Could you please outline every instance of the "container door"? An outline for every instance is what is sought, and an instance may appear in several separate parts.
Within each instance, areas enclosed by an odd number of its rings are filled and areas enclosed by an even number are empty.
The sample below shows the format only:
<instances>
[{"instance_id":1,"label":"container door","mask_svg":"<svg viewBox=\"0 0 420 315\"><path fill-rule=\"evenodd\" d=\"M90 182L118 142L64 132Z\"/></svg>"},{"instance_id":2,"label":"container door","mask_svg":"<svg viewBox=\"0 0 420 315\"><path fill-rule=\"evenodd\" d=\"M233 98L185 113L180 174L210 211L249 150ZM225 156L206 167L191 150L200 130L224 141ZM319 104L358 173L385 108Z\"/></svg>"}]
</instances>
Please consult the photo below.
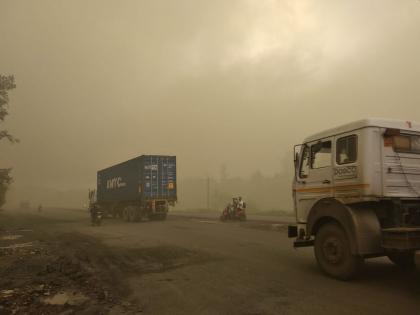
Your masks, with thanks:
<instances>
[{"instance_id":1,"label":"container door","mask_svg":"<svg viewBox=\"0 0 420 315\"><path fill-rule=\"evenodd\" d=\"M143 156L143 172L142 176L143 180L142 187L144 195L147 198L159 199L176 200L176 157L172 156Z\"/></svg>"},{"instance_id":2,"label":"container door","mask_svg":"<svg viewBox=\"0 0 420 315\"><path fill-rule=\"evenodd\" d=\"M301 155L300 164L295 185L295 193L297 220L300 223L306 223L308 214L313 205L319 200L325 198L332 197L333 195L332 157L332 138L327 138L320 141L309 143L303 147L303 151Z\"/></svg>"},{"instance_id":3,"label":"container door","mask_svg":"<svg viewBox=\"0 0 420 315\"><path fill-rule=\"evenodd\" d=\"M169 156L171 157L166 157L165 164L166 164L165 171L165 176L166 180L165 184L167 188L167 198L171 200L176 200L177 198L177 194L176 163L176 157L174 156Z\"/></svg>"},{"instance_id":4,"label":"container door","mask_svg":"<svg viewBox=\"0 0 420 315\"><path fill-rule=\"evenodd\" d=\"M158 161L157 157L153 156L143 156L143 182L144 196L147 198L155 198L159 195L158 177Z\"/></svg>"},{"instance_id":5,"label":"container door","mask_svg":"<svg viewBox=\"0 0 420 315\"><path fill-rule=\"evenodd\" d=\"M159 196L159 158L155 156L151 156L150 159L150 165L151 189L151 197L156 198L160 197Z\"/></svg>"},{"instance_id":6,"label":"container door","mask_svg":"<svg viewBox=\"0 0 420 315\"><path fill-rule=\"evenodd\" d=\"M160 198L168 200L176 200L176 158L172 156L162 156L159 160L159 176L160 194Z\"/></svg>"}]
</instances>

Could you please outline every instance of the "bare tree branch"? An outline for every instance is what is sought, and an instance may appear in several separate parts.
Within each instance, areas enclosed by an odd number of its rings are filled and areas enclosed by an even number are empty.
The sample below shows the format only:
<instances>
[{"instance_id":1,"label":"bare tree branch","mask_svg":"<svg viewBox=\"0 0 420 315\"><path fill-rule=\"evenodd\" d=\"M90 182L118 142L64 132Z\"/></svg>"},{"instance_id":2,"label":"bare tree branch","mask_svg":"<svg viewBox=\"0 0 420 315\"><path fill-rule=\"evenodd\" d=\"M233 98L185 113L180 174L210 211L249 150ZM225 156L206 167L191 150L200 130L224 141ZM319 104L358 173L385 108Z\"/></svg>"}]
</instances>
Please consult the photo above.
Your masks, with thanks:
<instances>
[{"instance_id":1,"label":"bare tree branch","mask_svg":"<svg viewBox=\"0 0 420 315\"><path fill-rule=\"evenodd\" d=\"M18 139L14 137L10 134L9 134L7 130L1 130L0 133L0 141L5 138L6 139L10 141L8 142L15 143L19 143L19 139Z\"/></svg>"}]
</instances>

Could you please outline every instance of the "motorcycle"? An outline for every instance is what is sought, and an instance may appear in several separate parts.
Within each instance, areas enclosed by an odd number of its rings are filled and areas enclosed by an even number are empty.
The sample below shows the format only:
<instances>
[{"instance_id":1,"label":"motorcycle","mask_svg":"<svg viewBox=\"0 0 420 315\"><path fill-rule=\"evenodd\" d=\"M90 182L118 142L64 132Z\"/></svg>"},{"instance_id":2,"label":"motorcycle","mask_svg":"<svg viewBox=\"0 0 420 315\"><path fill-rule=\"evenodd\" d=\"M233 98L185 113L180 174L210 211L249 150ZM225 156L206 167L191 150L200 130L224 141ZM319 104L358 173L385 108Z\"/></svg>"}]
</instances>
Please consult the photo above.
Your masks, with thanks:
<instances>
[{"instance_id":1,"label":"motorcycle","mask_svg":"<svg viewBox=\"0 0 420 315\"><path fill-rule=\"evenodd\" d=\"M222 213L219 219L223 222L229 220L235 221L233 220L241 221L245 221L246 219L246 215L245 208L246 208L245 204L243 208L241 208L237 207L236 210L233 206L229 205L222 211Z\"/></svg>"}]
</instances>

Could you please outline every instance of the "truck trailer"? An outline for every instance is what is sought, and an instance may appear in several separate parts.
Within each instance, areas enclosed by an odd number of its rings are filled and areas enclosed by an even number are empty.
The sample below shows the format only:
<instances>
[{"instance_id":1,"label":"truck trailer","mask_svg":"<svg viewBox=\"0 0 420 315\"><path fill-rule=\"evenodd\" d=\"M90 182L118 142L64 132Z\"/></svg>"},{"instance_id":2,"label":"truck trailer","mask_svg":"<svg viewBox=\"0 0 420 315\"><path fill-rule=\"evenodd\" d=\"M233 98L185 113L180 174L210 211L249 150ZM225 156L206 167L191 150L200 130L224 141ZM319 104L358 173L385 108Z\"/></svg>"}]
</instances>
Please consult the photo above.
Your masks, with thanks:
<instances>
[{"instance_id":1,"label":"truck trailer","mask_svg":"<svg viewBox=\"0 0 420 315\"><path fill-rule=\"evenodd\" d=\"M89 197L91 205L95 205L107 216L120 217L127 221L139 221L148 218L148 219L165 220L168 212L169 206L174 206L177 201L176 156L151 155L143 155L101 170L97 172L97 189L89 192Z\"/></svg>"},{"instance_id":2,"label":"truck trailer","mask_svg":"<svg viewBox=\"0 0 420 315\"><path fill-rule=\"evenodd\" d=\"M383 119L364 119L318 133L305 139L302 144L295 146L295 176L293 186L293 193L297 224L289 227L289 237L295 238L294 247L314 246L315 257L321 270L328 275L340 279L348 279L355 276L366 258L386 256L397 265L403 268L412 268L419 259L420 239L420 124L415 122Z\"/></svg>"}]
</instances>

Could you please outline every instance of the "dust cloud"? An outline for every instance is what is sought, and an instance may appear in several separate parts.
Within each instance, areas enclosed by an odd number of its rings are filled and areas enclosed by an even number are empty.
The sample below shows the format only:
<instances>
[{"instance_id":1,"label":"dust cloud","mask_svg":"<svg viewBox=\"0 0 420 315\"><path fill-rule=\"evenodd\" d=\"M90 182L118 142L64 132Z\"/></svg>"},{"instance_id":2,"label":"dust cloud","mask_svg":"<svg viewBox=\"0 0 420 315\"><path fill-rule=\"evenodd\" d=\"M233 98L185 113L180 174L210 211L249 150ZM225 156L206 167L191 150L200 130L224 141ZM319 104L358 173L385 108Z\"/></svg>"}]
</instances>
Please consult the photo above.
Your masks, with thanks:
<instances>
[{"instance_id":1,"label":"dust cloud","mask_svg":"<svg viewBox=\"0 0 420 315\"><path fill-rule=\"evenodd\" d=\"M62 1L50 0L32 1L0 0L0 73L16 75L17 89L11 93L11 112L6 127L22 140L19 145L0 144L2 167L13 167L14 185L9 197L11 205L27 199L34 203L79 207L85 202L87 188L95 185L97 170L141 154L169 154L178 156L180 207L205 207L206 178L211 177L211 193L215 207L231 194L242 194L258 209L291 209L290 184L293 171L291 147L313 132L364 117L385 117L420 121L420 90L418 86L420 75L420 2L415 0L333 1L277 1L273 0L211 1L186 0L172 1Z\"/></svg>"}]
</instances>

